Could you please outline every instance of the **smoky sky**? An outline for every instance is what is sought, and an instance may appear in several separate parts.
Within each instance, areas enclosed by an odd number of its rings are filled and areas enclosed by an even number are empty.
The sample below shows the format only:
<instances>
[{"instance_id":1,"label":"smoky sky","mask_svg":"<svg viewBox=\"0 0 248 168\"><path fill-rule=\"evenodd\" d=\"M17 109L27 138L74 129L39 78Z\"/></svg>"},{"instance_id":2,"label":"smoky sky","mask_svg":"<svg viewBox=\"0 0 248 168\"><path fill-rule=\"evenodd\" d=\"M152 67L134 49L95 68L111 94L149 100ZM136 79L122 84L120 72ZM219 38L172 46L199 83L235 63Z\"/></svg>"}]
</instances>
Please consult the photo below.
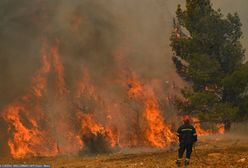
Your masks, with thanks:
<instances>
[{"instance_id":1,"label":"smoky sky","mask_svg":"<svg viewBox=\"0 0 248 168\"><path fill-rule=\"evenodd\" d=\"M118 49L126 52L128 63L141 77L149 79L158 78L180 82L178 78L174 77L175 69L171 60L172 53L169 44L169 39L172 28L172 18L174 17L176 8L179 3L184 4L185 0L81 0L0 0L0 108L1 108L26 92L30 86L32 77L40 65L40 51L42 44L42 39L46 38L50 41L57 39L59 40L59 49L62 61L65 68L65 79L68 86L72 85L80 76L79 70L82 65L86 65L96 82L101 83L102 77L111 78L114 66L113 53ZM246 8L248 5L248 0L215 0L212 1L215 8L221 8L224 14L236 12L240 15L241 21L243 25L242 29L244 33L242 41L245 48L248 47L248 12Z\"/></svg>"}]
</instances>

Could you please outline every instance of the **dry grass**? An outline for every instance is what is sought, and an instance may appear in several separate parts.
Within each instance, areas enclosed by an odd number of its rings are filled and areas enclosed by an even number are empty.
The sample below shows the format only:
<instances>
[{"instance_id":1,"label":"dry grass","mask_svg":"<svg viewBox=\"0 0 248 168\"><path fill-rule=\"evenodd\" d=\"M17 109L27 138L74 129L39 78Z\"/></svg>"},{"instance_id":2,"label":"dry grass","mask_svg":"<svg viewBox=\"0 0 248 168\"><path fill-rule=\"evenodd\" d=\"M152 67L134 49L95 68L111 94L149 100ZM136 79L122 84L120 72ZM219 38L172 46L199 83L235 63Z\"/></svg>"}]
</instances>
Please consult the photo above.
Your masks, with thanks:
<instances>
[{"instance_id":1,"label":"dry grass","mask_svg":"<svg viewBox=\"0 0 248 168\"><path fill-rule=\"evenodd\" d=\"M51 164L53 168L169 168L176 167L175 162L177 153L176 150L164 151L136 152L133 150L126 154L122 153L99 155L92 156L70 157L63 156L54 158L36 158L32 159L20 160L2 159L0 163L42 163ZM232 136L226 137L220 137L202 138L197 145L196 150L192 155L191 164L187 167L194 168L248 168L248 141L239 137L233 138ZM238 160L243 159L239 164Z\"/></svg>"}]
</instances>

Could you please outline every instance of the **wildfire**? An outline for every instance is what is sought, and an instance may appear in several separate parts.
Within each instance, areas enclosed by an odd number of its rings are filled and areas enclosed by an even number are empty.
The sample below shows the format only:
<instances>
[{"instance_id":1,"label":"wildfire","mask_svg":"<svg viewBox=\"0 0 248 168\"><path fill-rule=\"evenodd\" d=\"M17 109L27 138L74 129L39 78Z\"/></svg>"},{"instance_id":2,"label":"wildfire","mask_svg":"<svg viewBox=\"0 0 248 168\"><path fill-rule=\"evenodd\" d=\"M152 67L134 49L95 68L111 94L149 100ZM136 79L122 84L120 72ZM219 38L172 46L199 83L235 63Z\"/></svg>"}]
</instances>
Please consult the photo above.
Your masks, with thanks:
<instances>
[{"instance_id":1,"label":"wildfire","mask_svg":"<svg viewBox=\"0 0 248 168\"><path fill-rule=\"evenodd\" d=\"M39 125L34 117L30 113L27 109L20 104L13 104L7 108L6 113L5 119L14 125L12 125L13 131L10 127L8 132L12 135L12 139L10 139L8 143L10 148L10 152L13 157L16 158L21 158L27 156L55 156L57 153L55 142L50 138L48 132L44 131L45 130L40 130ZM29 123L25 125L21 119L22 117L26 117L24 118L27 119Z\"/></svg>"},{"instance_id":2,"label":"wildfire","mask_svg":"<svg viewBox=\"0 0 248 168\"><path fill-rule=\"evenodd\" d=\"M140 96L141 92L142 94L143 88L140 82L136 79L135 78L134 76L133 79L129 79L128 81L129 91L128 89L128 94L130 98L135 97L136 97Z\"/></svg>"},{"instance_id":3,"label":"wildfire","mask_svg":"<svg viewBox=\"0 0 248 168\"><path fill-rule=\"evenodd\" d=\"M117 144L117 136L110 128L106 128L102 125L96 122L93 116L88 114L85 115L81 113L78 113L77 115L79 120L81 121L81 128L82 136L86 136L88 133L92 133L94 136L103 135L110 143L112 147L116 146Z\"/></svg>"},{"instance_id":4,"label":"wildfire","mask_svg":"<svg viewBox=\"0 0 248 168\"><path fill-rule=\"evenodd\" d=\"M41 98L43 95L47 85L47 75L50 71L49 56L45 53L46 49L47 49L45 44L41 52L42 56L42 66L33 79L32 82L31 92L25 96L13 103L7 106L4 111L4 119L8 122L9 126L8 133L9 131L10 137L8 143L10 150L11 155L16 158L28 156L53 156L57 154L56 144L53 139L50 138L49 131L43 128L42 123L47 121L42 111L40 103L41 103ZM33 105L30 107L31 103Z\"/></svg>"},{"instance_id":5,"label":"wildfire","mask_svg":"<svg viewBox=\"0 0 248 168\"><path fill-rule=\"evenodd\" d=\"M83 112L78 112L77 115L78 120L80 124L81 136L87 136L91 134L93 134L93 136L102 136L109 142L111 147L113 147L117 145L118 137L116 133L109 127L107 127L97 122L94 116L94 111L92 114L88 114L87 111L83 111L86 109L79 109ZM108 106L104 106L97 93L97 89L96 88L92 82L89 75L89 72L86 67L84 67L82 73L82 78L79 82L78 80L76 96L79 99L86 96L92 100L95 107L93 108L95 111L98 110L97 106L100 106L101 110L107 110L105 109L109 107ZM111 115L106 115L106 118L111 119Z\"/></svg>"},{"instance_id":6,"label":"wildfire","mask_svg":"<svg viewBox=\"0 0 248 168\"><path fill-rule=\"evenodd\" d=\"M24 96L7 106L4 110L3 117L9 125L8 132L10 136L8 143L10 150L10 154L15 158L42 156L55 156L61 153L70 153L74 150L78 150L82 144L82 142L70 127L67 121L62 115L65 115L65 113L58 114L57 117L58 123L54 125L50 123L53 119L47 116L45 108L42 103L45 98L44 94L47 90L48 78L53 66L56 76L56 83L60 96L64 95L65 85L63 72L63 68L58 51L58 47L48 47L48 43L45 42L41 51L41 67L33 78L32 81L32 85L30 91ZM60 146L64 146L62 150Z\"/></svg>"},{"instance_id":7,"label":"wildfire","mask_svg":"<svg viewBox=\"0 0 248 168\"><path fill-rule=\"evenodd\" d=\"M198 136L206 136L212 133L210 130L203 130L201 127L199 119L197 118L192 117L191 119L192 119L194 127L195 127L196 131Z\"/></svg>"},{"instance_id":8,"label":"wildfire","mask_svg":"<svg viewBox=\"0 0 248 168\"><path fill-rule=\"evenodd\" d=\"M89 73L87 68L83 68L82 72L82 76L83 76L81 80L79 82L78 80L77 86L77 90L76 97L79 98L82 96L87 95L92 98L96 101L98 100L98 98L97 94L96 89L92 83L90 77Z\"/></svg>"},{"instance_id":9,"label":"wildfire","mask_svg":"<svg viewBox=\"0 0 248 168\"><path fill-rule=\"evenodd\" d=\"M146 138L151 144L153 146L162 148L168 146L171 142L175 141L175 136L172 132L170 126L165 123L163 118L159 109L157 100L153 97L147 97L145 101L145 118L147 122L148 127L145 131Z\"/></svg>"},{"instance_id":10,"label":"wildfire","mask_svg":"<svg viewBox=\"0 0 248 168\"><path fill-rule=\"evenodd\" d=\"M42 67L41 68L38 72L36 76L33 78L32 83L32 90L35 97L41 97L43 95L43 91L44 91L47 84L47 80L46 76L50 71L51 64L50 66L49 58L45 50L46 50L47 47L45 43L44 46L41 52L42 55L41 60Z\"/></svg>"},{"instance_id":11,"label":"wildfire","mask_svg":"<svg viewBox=\"0 0 248 168\"><path fill-rule=\"evenodd\" d=\"M58 46L56 44L56 46L51 48L51 55L55 71L56 75L56 81L59 91L60 95L63 95L66 89L65 89L64 72L64 68L62 63L60 57L58 50Z\"/></svg>"},{"instance_id":12,"label":"wildfire","mask_svg":"<svg viewBox=\"0 0 248 168\"><path fill-rule=\"evenodd\" d=\"M197 131L198 136L207 136L214 133L224 134L225 130L224 125L223 123L220 123L216 125L216 129L213 130L216 130L217 128L217 132L215 131L209 130L205 130L201 128L200 120L197 118L193 117L190 119L192 119L194 127L196 128L196 133Z\"/></svg>"},{"instance_id":13,"label":"wildfire","mask_svg":"<svg viewBox=\"0 0 248 168\"><path fill-rule=\"evenodd\" d=\"M224 134L225 132L225 127L223 123L218 123L220 124L217 124L218 133L220 134Z\"/></svg>"},{"instance_id":14,"label":"wildfire","mask_svg":"<svg viewBox=\"0 0 248 168\"><path fill-rule=\"evenodd\" d=\"M172 130L170 125L165 120L159 102L159 97L156 91L161 91L161 82L156 80L153 82L145 82L141 81L136 73L128 68L125 75L118 75L126 78L121 78L120 87L126 91L124 96L115 101L116 97L110 99L106 99L106 93L102 94L90 78L90 74L86 67L83 68L82 78L75 84L76 89L69 93L64 76L64 67L61 58L58 41L50 45L46 40L41 51L41 66L32 79L32 84L29 92L4 108L3 117L9 126L8 130L9 138L8 143L11 156L17 158L44 156L49 157L64 154L73 154L77 153L93 143L93 146L97 145L100 139L106 142L107 146L111 148L118 146L123 147L130 146L134 147L141 146L145 146L161 148L166 147L176 141L176 137ZM212 131L202 129L197 118L192 118L197 131L198 135L209 135ZM219 132L223 132L224 126L218 124ZM126 123L119 123L119 120Z\"/></svg>"},{"instance_id":15,"label":"wildfire","mask_svg":"<svg viewBox=\"0 0 248 168\"><path fill-rule=\"evenodd\" d=\"M129 89L128 91L128 95L131 99L134 98L139 101L142 101L144 105L144 112L143 119L145 123L144 125L141 125L141 128L144 132L144 139L152 146L160 148L168 146L170 144L176 140L175 136L172 131L169 125L165 123L164 118L159 108L158 101L153 90L153 88L147 86L143 86L140 81L136 80L139 79L134 74L133 72L132 77L132 78L128 80Z\"/></svg>"}]
</instances>

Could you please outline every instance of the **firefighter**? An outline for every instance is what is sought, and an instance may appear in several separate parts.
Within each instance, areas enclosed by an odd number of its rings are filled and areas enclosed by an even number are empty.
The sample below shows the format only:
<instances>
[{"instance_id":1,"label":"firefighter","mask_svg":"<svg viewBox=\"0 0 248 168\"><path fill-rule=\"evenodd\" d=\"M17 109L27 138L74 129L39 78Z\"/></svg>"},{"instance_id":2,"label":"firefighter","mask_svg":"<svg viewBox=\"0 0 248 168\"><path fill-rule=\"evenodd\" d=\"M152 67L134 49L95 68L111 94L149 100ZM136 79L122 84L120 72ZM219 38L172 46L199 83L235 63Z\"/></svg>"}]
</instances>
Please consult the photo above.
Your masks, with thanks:
<instances>
[{"instance_id":1,"label":"firefighter","mask_svg":"<svg viewBox=\"0 0 248 168\"><path fill-rule=\"evenodd\" d=\"M186 149L186 158L184 162L185 167L186 166L189 165L189 162L192 151L193 144L197 141L197 136L195 128L190 123L190 119L187 115L183 117L183 120L184 124L179 127L177 131L177 135L179 138L179 144L178 155L178 159L176 162L176 163L179 167L181 164L182 158L185 151Z\"/></svg>"}]
</instances>

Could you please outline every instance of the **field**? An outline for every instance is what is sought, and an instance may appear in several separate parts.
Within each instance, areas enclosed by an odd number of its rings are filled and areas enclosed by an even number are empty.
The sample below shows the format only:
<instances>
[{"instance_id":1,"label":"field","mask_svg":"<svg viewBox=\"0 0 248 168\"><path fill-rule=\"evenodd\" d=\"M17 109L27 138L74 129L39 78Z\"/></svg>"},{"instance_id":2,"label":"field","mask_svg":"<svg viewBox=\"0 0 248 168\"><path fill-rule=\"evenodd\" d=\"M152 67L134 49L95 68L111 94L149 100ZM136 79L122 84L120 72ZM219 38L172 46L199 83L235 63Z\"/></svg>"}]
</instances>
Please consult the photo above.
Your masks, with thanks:
<instances>
[{"instance_id":1,"label":"field","mask_svg":"<svg viewBox=\"0 0 248 168\"><path fill-rule=\"evenodd\" d=\"M177 147L175 146L168 149L159 150L151 149L126 149L119 152L110 154L94 155L87 155L74 157L72 156L62 156L54 158L37 158L21 160L3 159L2 158L1 163L42 163L51 164L53 168L165 168L169 168L176 167L175 164ZM248 168L248 143L247 138L243 136L233 135L215 135L217 136L200 137L198 142L192 155L191 164L187 167L198 168Z\"/></svg>"}]
</instances>

